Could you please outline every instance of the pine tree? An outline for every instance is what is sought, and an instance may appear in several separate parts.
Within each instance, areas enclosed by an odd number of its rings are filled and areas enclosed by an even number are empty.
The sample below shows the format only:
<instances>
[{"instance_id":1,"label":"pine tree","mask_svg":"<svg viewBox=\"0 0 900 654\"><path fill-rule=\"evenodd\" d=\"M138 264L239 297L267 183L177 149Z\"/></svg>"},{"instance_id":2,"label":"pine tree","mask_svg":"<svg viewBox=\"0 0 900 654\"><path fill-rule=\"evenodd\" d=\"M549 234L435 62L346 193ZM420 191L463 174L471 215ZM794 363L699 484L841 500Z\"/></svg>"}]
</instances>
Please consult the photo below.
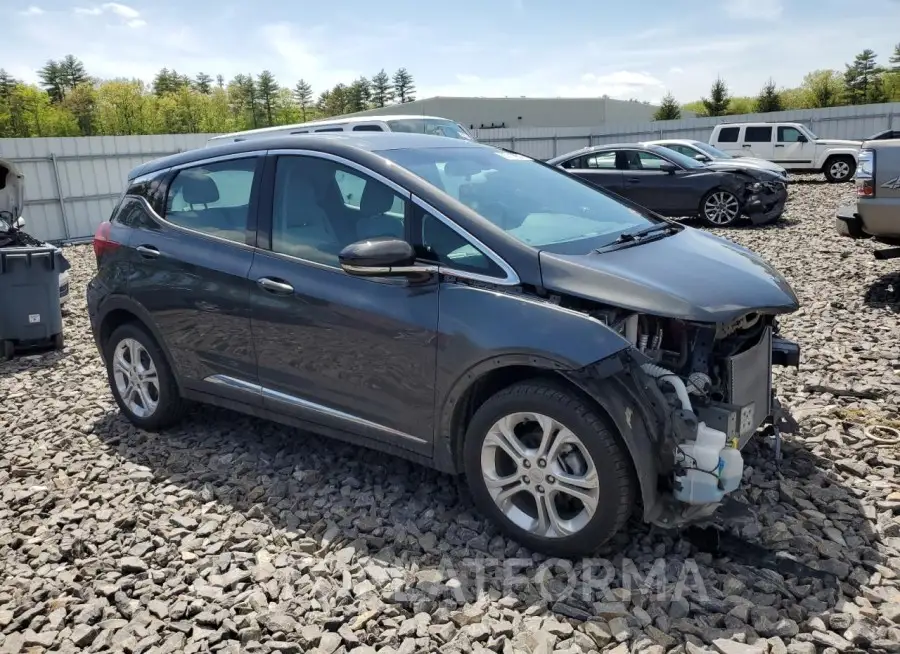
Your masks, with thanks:
<instances>
[{"instance_id":1,"label":"pine tree","mask_svg":"<svg viewBox=\"0 0 900 654\"><path fill-rule=\"evenodd\" d=\"M61 78L64 88L70 91L76 88L80 84L88 82L89 80L84 64L73 55L69 54L58 64Z\"/></svg>"},{"instance_id":2,"label":"pine tree","mask_svg":"<svg viewBox=\"0 0 900 654\"><path fill-rule=\"evenodd\" d=\"M846 65L846 70L844 74L845 90L845 98L848 104L863 104L882 101L877 98L884 96L883 86L878 83L883 71L877 64L876 55L871 49L867 49L855 56L854 63Z\"/></svg>"},{"instance_id":3,"label":"pine tree","mask_svg":"<svg viewBox=\"0 0 900 654\"><path fill-rule=\"evenodd\" d=\"M394 90L387 74L383 69L371 78L371 101L373 106L379 108L384 107L392 102L394 95Z\"/></svg>"},{"instance_id":4,"label":"pine tree","mask_svg":"<svg viewBox=\"0 0 900 654\"><path fill-rule=\"evenodd\" d=\"M728 109L730 98L726 84L719 76L711 86L710 97L708 100L705 96L702 100L705 110L708 116L721 116L725 115Z\"/></svg>"},{"instance_id":5,"label":"pine tree","mask_svg":"<svg viewBox=\"0 0 900 654\"><path fill-rule=\"evenodd\" d=\"M895 73L900 73L900 42L894 46L894 51L889 60L891 66L890 70Z\"/></svg>"},{"instance_id":6,"label":"pine tree","mask_svg":"<svg viewBox=\"0 0 900 654\"><path fill-rule=\"evenodd\" d=\"M207 95L211 93L212 87L212 79L210 75L200 72L196 77L193 83L193 86L196 91L202 94Z\"/></svg>"},{"instance_id":7,"label":"pine tree","mask_svg":"<svg viewBox=\"0 0 900 654\"><path fill-rule=\"evenodd\" d=\"M360 77L351 84L348 90L348 104L347 108L348 112L359 112L368 109L371 96L370 82L364 77Z\"/></svg>"},{"instance_id":8,"label":"pine tree","mask_svg":"<svg viewBox=\"0 0 900 654\"><path fill-rule=\"evenodd\" d=\"M399 103L407 103L415 100L415 88L412 75L408 72L406 68L400 68L395 73L393 77L393 84L396 98Z\"/></svg>"},{"instance_id":9,"label":"pine tree","mask_svg":"<svg viewBox=\"0 0 900 654\"><path fill-rule=\"evenodd\" d=\"M677 120L681 118L681 109L674 96L669 92L664 97L659 108L657 110L654 115L654 120Z\"/></svg>"},{"instance_id":10,"label":"pine tree","mask_svg":"<svg viewBox=\"0 0 900 654\"><path fill-rule=\"evenodd\" d=\"M274 110L279 87L272 73L265 69L257 78L257 89L261 106L264 112L267 127L273 125Z\"/></svg>"},{"instance_id":11,"label":"pine tree","mask_svg":"<svg viewBox=\"0 0 900 654\"><path fill-rule=\"evenodd\" d=\"M782 111L784 109L781 97L776 88L774 81L770 78L766 83L762 89L756 100L756 112L761 113Z\"/></svg>"},{"instance_id":12,"label":"pine tree","mask_svg":"<svg viewBox=\"0 0 900 654\"><path fill-rule=\"evenodd\" d=\"M38 71L38 75L44 88L50 97L52 102L61 102L63 98L65 86L64 73L60 62L53 60L48 60L46 64Z\"/></svg>"},{"instance_id":13,"label":"pine tree","mask_svg":"<svg viewBox=\"0 0 900 654\"><path fill-rule=\"evenodd\" d=\"M311 85L303 79L300 79L293 90L293 98L300 109L302 114L302 119L305 123L307 119L307 110L311 107L313 92Z\"/></svg>"}]
</instances>

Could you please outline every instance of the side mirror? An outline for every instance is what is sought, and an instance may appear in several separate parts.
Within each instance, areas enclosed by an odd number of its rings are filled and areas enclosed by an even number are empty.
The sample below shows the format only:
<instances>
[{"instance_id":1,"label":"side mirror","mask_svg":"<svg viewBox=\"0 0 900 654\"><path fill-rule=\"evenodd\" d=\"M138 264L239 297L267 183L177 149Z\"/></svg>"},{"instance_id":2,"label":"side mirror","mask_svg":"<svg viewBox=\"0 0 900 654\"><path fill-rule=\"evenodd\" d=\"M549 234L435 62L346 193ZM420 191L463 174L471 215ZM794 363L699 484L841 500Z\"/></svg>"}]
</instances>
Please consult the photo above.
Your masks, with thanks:
<instances>
[{"instance_id":1,"label":"side mirror","mask_svg":"<svg viewBox=\"0 0 900 654\"><path fill-rule=\"evenodd\" d=\"M801 134L801 135L798 136L798 142L803 143L807 143L808 141L807 137L806 136Z\"/></svg>"},{"instance_id":2,"label":"side mirror","mask_svg":"<svg viewBox=\"0 0 900 654\"><path fill-rule=\"evenodd\" d=\"M24 217L20 216L15 222L14 225L16 228L21 229L25 226L25 222Z\"/></svg>"},{"instance_id":3,"label":"side mirror","mask_svg":"<svg viewBox=\"0 0 900 654\"><path fill-rule=\"evenodd\" d=\"M709 162L711 159L707 156L703 154L698 154L694 157L696 161L703 162Z\"/></svg>"},{"instance_id":4,"label":"side mirror","mask_svg":"<svg viewBox=\"0 0 900 654\"><path fill-rule=\"evenodd\" d=\"M392 237L377 237L352 243L344 248L339 254L339 261L342 269L349 274L359 276L371 276L402 275L419 271L414 265L416 256L413 247L406 241Z\"/></svg>"},{"instance_id":5,"label":"side mirror","mask_svg":"<svg viewBox=\"0 0 900 654\"><path fill-rule=\"evenodd\" d=\"M677 168L674 164L668 163L664 163L660 165L660 170L673 175Z\"/></svg>"}]
</instances>

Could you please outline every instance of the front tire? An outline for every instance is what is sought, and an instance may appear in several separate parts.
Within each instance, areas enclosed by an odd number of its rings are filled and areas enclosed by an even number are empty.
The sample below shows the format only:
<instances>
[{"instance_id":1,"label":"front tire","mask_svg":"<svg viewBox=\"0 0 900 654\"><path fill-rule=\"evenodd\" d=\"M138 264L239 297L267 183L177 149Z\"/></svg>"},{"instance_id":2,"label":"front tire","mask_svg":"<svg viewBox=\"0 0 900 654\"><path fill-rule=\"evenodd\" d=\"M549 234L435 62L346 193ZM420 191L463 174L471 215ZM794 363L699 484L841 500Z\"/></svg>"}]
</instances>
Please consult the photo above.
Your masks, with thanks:
<instances>
[{"instance_id":1,"label":"front tire","mask_svg":"<svg viewBox=\"0 0 900 654\"><path fill-rule=\"evenodd\" d=\"M743 208L739 199L732 192L718 188L710 191L702 198L699 211L699 218L709 227L729 227L738 223L742 218Z\"/></svg>"},{"instance_id":2,"label":"front tire","mask_svg":"<svg viewBox=\"0 0 900 654\"><path fill-rule=\"evenodd\" d=\"M635 484L629 457L604 416L595 406L556 383L544 381L527 381L510 386L491 397L477 410L467 429L464 451L464 465L469 488L478 510L497 523L505 534L531 549L551 556L574 557L590 554L614 536L628 520L635 501Z\"/></svg>"},{"instance_id":3,"label":"front tire","mask_svg":"<svg viewBox=\"0 0 900 654\"><path fill-rule=\"evenodd\" d=\"M183 416L185 403L180 396L174 376L162 350L150 334L142 327L134 323L126 323L115 330L105 344L104 352L111 391L121 411L135 426L150 431L158 431L174 424Z\"/></svg>"},{"instance_id":4,"label":"front tire","mask_svg":"<svg viewBox=\"0 0 900 654\"><path fill-rule=\"evenodd\" d=\"M856 162L854 158L850 156L836 156L828 159L824 166L824 173L828 182L833 183L841 183L849 181L855 173L856 167Z\"/></svg>"}]
</instances>

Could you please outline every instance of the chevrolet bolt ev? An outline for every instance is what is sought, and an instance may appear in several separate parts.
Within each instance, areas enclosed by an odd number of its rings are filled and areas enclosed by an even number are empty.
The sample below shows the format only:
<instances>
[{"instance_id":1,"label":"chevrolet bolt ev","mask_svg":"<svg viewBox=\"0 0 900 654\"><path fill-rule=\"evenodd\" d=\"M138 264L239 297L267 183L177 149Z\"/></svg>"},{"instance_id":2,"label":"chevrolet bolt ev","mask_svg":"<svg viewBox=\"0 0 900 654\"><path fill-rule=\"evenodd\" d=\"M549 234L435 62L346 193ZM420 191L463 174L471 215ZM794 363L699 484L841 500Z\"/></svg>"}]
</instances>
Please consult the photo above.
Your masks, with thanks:
<instances>
[{"instance_id":1,"label":"chevrolet bolt ev","mask_svg":"<svg viewBox=\"0 0 900 654\"><path fill-rule=\"evenodd\" d=\"M590 553L621 529L635 506L645 521L674 528L711 514L741 482L741 448L776 412L771 366L797 364L799 348L778 335L777 316L797 310L798 300L782 276L758 257L733 243L669 221L542 162L470 141L424 134L343 134L262 138L192 151L146 163L131 172L121 202L94 237L97 271L87 290L92 331L107 368L111 390L124 416L141 429L160 430L178 422L188 402L209 403L408 458L446 473L464 475L477 506L509 535L534 550L564 557Z\"/></svg>"}]
</instances>

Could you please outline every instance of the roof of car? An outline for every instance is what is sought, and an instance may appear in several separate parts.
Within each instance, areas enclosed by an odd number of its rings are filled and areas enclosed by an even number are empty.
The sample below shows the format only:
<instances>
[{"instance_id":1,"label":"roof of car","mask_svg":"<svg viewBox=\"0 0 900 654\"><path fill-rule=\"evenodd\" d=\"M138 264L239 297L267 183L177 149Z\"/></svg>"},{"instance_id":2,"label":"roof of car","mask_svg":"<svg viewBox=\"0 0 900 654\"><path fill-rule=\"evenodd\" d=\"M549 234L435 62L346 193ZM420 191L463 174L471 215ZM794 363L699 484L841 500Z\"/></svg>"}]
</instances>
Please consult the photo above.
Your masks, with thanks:
<instances>
[{"instance_id":1,"label":"roof of car","mask_svg":"<svg viewBox=\"0 0 900 654\"><path fill-rule=\"evenodd\" d=\"M627 142L623 143L611 143L589 146L557 156L547 160L546 163L553 165L554 164L575 156L610 149L624 148L631 149L650 149L653 144L649 144L634 142Z\"/></svg>"},{"instance_id":2,"label":"roof of car","mask_svg":"<svg viewBox=\"0 0 900 654\"><path fill-rule=\"evenodd\" d=\"M235 142L225 142L220 145L199 148L149 161L136 167L129 172L128 179L134 179L146 174L189 163L240 153L267 150L309 150L326 152L337 155L345 155L360 151L373 152L384 150L464 147L485 148L489 146L473 141L432 135L392 132L338 132L302 135L275 135L271 137Z\"/></svg>"},{"instance_id":3,"label":"roof of car","mask_svg":"<svg viewBox=\"0 0 900 654\"><path fill-rule=\"evenodd\" d=\"M384 115L351 116L321 119L294 124L265 127L218 135L210 138L211 141L226 139L241 135L250 135L280 132L304 128L309 128L350 123L382 122L392 120L424 119L429 120L451 120L443 117L409 114L392 114Z\"/></svg>"},{"instance_id":4,"label":"roof of car","mask_svg":"<svg viewBox=\"0 0 900 654\"><path fill-rule=\"evenodd\" d=\"M646 141L643 141L642 144L649 145L658 145L664 143L671 143L689 145L694 144L699 142L695 139L671 138L669 139L662 139Z\"/></svg>"}]
</instances>

